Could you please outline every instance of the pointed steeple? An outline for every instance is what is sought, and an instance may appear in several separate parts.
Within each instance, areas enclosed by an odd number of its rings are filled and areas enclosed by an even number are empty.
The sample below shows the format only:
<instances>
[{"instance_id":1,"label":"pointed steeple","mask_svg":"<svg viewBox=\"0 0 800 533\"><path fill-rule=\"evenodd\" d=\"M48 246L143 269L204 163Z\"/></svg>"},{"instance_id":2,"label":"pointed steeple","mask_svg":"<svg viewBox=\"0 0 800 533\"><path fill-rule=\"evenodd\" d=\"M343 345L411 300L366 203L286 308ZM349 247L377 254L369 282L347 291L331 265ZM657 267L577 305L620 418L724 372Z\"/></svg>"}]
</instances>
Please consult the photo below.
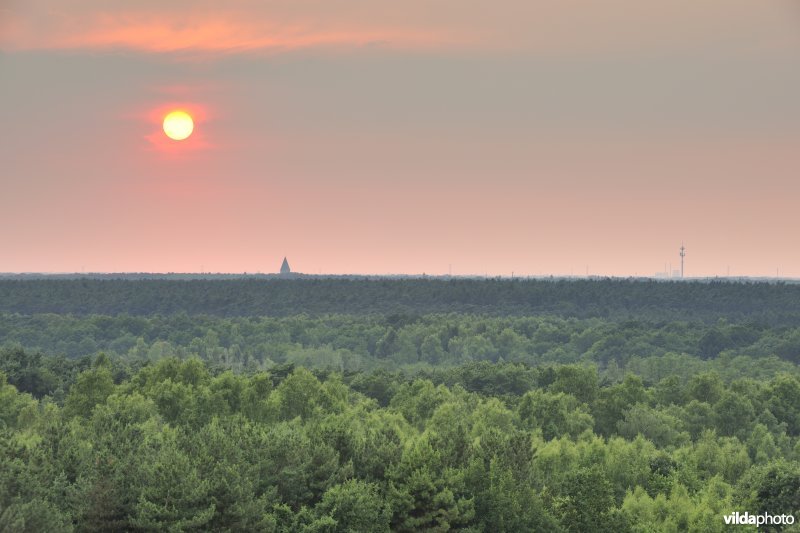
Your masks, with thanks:
<instances>
[{"instance_id":1,"label":"pointed steeple","mask_svg":"<svg viewBox=\"0 0 800 533\"><path fill-rule=\"evenodd\" d=\"M284 259L280 269L280 274L284 274L283 275L292 273L286 257L284 257Z\"/></svg>"}]
</instances>

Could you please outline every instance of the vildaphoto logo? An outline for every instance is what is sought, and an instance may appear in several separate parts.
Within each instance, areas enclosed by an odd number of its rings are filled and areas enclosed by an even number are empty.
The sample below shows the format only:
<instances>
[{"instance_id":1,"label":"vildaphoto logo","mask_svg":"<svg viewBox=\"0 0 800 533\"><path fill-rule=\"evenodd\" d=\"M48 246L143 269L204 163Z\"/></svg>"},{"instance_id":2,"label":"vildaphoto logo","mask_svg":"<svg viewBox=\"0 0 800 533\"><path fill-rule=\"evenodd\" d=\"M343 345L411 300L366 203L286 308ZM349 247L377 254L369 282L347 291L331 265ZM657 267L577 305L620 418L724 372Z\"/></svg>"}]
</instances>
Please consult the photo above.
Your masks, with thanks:
<instances>
[{"instance_id":1,"label":"vildaphoto logo","mask_svg":"<svg viewBox=\"0 0 800 533\"><path fill-rule=\"evenodd\" d=\"M758 526L769 525L790 525L795 523L795 518L792 514L786 515L771 515L767 513L759 514L751 514L747 512L741 513L739 511L723 516L726 525L754 525Z\"/></svg>"}]
</instances>

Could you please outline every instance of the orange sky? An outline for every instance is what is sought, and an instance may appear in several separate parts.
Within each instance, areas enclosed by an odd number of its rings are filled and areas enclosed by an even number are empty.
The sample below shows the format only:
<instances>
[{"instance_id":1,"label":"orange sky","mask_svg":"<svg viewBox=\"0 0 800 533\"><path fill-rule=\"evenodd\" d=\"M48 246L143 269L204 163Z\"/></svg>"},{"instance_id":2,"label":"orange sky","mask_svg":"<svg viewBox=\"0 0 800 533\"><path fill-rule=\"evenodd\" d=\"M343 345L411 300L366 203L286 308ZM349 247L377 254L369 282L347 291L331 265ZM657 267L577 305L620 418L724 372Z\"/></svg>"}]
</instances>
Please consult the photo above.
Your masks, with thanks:
<instances>
[{"instance_id":1,"label":"orange sky","mask_svg":"<svg viewBox=\"0 0 800 533\"><path fill-rule=\"evenodd\" d=\"M223 271L274 272L285 254L295 270L317 273L547 274L650 275L678 264L677 247L687 242L687 275L765 275L800 276L800 249L795 244L800 168L800 9L789 1L681 0L654 6L631 0L560 2L413 0L403 3L230 1L223 9L188 1L156 2L30 0L5 2L0 9L0 227L0 271ZM195 117L195 134L181 144L165 139L159 121L172 108L188 109Z\"/></svg>"}]
</instances>

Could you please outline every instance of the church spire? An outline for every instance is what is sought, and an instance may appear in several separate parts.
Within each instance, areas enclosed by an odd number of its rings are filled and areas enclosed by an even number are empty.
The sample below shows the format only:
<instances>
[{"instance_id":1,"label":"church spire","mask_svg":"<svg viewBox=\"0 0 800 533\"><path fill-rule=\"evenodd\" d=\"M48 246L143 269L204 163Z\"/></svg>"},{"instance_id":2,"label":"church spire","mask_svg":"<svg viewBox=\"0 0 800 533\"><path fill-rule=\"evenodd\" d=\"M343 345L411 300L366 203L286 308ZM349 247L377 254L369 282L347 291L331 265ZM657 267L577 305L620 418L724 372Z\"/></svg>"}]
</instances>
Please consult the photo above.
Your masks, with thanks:
<instances>
[{"instance_id":1,"label":"church spire","mask_svg":"<svg viewBox=\"0 0 800 533\"><path fill-rule=\"evenodd\" d=\"M280 269L280 274L284 274L283 275L292 273L286 257L284 257L283 262Z\"/></svg>"}]
</instances>

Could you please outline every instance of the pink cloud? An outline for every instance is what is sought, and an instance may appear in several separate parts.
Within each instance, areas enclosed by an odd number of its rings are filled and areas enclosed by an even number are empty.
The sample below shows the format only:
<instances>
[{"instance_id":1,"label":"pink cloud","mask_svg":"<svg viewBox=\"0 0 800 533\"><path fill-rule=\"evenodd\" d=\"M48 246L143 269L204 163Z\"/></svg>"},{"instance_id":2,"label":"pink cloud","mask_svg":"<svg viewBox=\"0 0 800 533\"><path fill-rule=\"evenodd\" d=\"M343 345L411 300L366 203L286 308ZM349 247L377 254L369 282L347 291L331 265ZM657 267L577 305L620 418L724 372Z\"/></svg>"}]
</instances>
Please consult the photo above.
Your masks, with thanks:
<instances>
[{"instance_id":1,"label":"pink cloud","mask_svg":"<svg viewBox=\"0 0 800 533\"><path fill-rule=\"evenodd\" d=\"M0 47L10 50L73 49L129 49L148 52L219 52L330 47L355 47L378 43L392 47L434 49L467 49L473 51L528 51L548 55L635 52L646 50L695 50L699 47L736 53L756 47L785 49L800 44L795 32L797 11L792 0L782 0L766 3L749 0L673 0L654 4L637 0L577 0L569 2L536 0L500 0L491 3L479 0L406 0L402 2L364 2L360 0L295 0L290 2L273 0L232 0L212 5L185 0L125 2L121 0L14 0L2 11L3 26Z\"/></svg>"},{"instance_id":2,"label":"pink cloud","mask_svg":"<svg viewBox=\"0 0 800 533\"><path fill-rule=\"evenodd\" d=\"M456 39L445 29L425 29L394 27L333 21L323 24L318 21L253 15L246 13L215 12L183 13L161 12L100 12L89 12L80 16L51 12L41 17L19 15L10 17L2 42L3 48L12 50L83 49L125 49L155 53L186 52L230 52L260 50L287 50L326 47L357 47L377 44L407 48L440 46Z\"/></svg>"}]
</instances>

